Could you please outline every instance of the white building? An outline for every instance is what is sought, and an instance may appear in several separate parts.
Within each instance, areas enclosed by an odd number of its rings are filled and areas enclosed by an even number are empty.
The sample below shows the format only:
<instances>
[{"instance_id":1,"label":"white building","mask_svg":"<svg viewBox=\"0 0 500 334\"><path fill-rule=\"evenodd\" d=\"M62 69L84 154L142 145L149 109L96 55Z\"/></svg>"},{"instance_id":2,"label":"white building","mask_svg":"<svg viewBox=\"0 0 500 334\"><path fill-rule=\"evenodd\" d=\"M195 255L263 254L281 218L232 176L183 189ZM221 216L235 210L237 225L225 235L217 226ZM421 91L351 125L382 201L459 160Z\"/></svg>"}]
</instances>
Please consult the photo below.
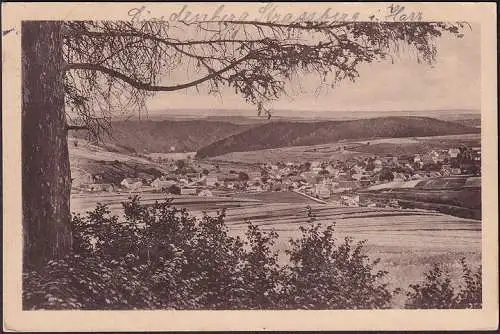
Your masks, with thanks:
<instances>
[{"instance_id":1,"label":"white building","mask_svg":"<svg viewBox=\"0 0 500 334\"><path fill-rule=\"evenodd\" d=\"M179 194L184 195L196 195L197 191L197 189L195 188L188 188L185 187L181 188L181 193Z\"/></svg>"},{"instance_id":2,"label":"white building","mask_svg":"<svg viewBox=\"0 0 500 334\"><path fill-rule=\"evenodd\" d=\"M113 192L114 188L115 187L111 184L106 184L102 183L100 184L89 184L87 185L87 189L90 191L96 192L103 191L109 192Z\"/></svg>"},{"instance_id":3,"label":"white building","mask_svg":"<svg viewBox=\"0 0 500 334\"><path fill-rule=\"evenodd\" d=\"M206 189L201 190L198 194L199 197L212 197L213 195L213 194L210 190ZM182 194L182 191L181 192Z\"/></svg>"},{"instance_id":4,"label":"white building","mask_svg":"<svg viewBox=\"0 0 500 334\"><path fill-rule=\"evenodd\" d=\"M312 161L311 164L311 168L316 168L320 167L321 163L320 161Z\"/></svg>"},{"instance_id":5,"label":"white building","mask_svg":"<svg viewBox=\"0 0 500 334\"><path fill-rule=\"evenodd\" d=\"M359 206L359 195L351 195L353 196L346 195L342 195L341 198L341 202L343 205L350 206L355 206L353 207Z\"/></svg>"},{"instance_id":6,"label":"white building","mask_svg":"<svg viewBox=\"0 0 500 334\"><path fill-rule=\"evenodd\" d=\"M315 192L319 197L323 199L327 199L330 198L331 194L331 185L324 183L320 183L315 186Z\"/></svg>"},{"instance_id":7,"label":"white building","mask_svg":"<svg viewBox=\"0 0 500 334\"><path fill-rule=\"evenodd\" d=\"M460 152L461 151L457 148L450 148L448 151L449 156L452 158L456 158Z\"/></svg>"},{"instance_id":8,"label":"white building","mask_svg":"<svg viewBox=\"0 0 500 334\"><path fill-rule=\"evenodd\" d=\"M217 176L206 176L205 181L207 186L213 187L218 183L218 179Z\"/></svg>"},{"instance_id":9,"label":"white building","mask_svg":"<svg viewBox=\"0 0 500 334\"><path fill-rule=\"evenodd\" d=\"M152 187L156 189L162 189L167 188L175 184L176 184L176 182L171 180L161 180L160 178L156 178L151 184Z\"/></svg>"},{"instance_id":10,"label":"white building","mask_svg":"<svg viewBox=\"0 0 500 334\"><path fill-rule=\"evenodd\" d=\"M124 178L120 184L120 185L128 189L134 190L140 188L143 184L141 180L137 178Z\"/></svg>"}]
</instances>

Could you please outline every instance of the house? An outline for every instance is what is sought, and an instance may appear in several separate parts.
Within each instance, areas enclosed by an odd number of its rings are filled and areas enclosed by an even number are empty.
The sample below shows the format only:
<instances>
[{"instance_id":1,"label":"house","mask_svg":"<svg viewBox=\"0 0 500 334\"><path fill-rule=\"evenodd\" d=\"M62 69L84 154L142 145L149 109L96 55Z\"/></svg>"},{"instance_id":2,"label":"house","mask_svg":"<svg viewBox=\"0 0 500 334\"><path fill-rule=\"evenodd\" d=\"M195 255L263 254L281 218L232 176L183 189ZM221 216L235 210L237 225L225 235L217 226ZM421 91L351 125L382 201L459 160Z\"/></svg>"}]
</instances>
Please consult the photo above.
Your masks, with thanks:
<instances>
[{"instance_id":1,"label":"house","mask_svg":"<svg viewBox=\"0 0 500 334\"><path fill-rule=\"evenodd\" d=\"M354 165L356 166L353 166L351 170L356 174L361 174L366 171L365 170L364 168L358 165Z\"/></svg>"},{"instance_id":2,"label":"house","mask_svg":"<svg viewBox=\"0 0 500 334\"><path fill-rule=\"evenodd\" d=\"M164 189L176 184L176 182L171 180L164 180L160 178L156 178L152 183L151 181L151 186L155 189Z\"/></svg>"},{"instance_id":3,"label":"house","mask_svg":"<svg viewBox=\"0 0 500 334\"><path fill-rule=\"evenodd\" d=\"M195 188L182 187L181 190L181 195L196 195L197 191L197 189Z\"/></svg>"},{"instance_id":4,"label":"house","mask_svg":"<svg viewBox=\"0 0 500 334\"><path fill-rule=\"evenodd\" d=\"M335 194L339 194L349 192L353 191L352 190L351 188L333 188L331 191L331 195Z\"/></svg>"},{"instance_id":5,"label":"house","mask_svg":"<svg viewBox=\"0 0 500 334\"><path fill-rule=\"evenodd\" d=\"M185 175L188 179L195 180L199 180L202 176L203 174L202 173L194 172L189 172L191 173L186 173Z\"/></svg>"},{"instance_id":6,"label":"house","mask_svg":"<svg viewBox=\"0 0 500 334\"><path fill-rule=\"evenodd\" d=\"M437 162L444 162L449 159L449 156L447 151L445 150L441 150L437 152Z\"/></svg>"},{"instance_id":7,"label":"house","mask_svg":"<svg viewBox=\"0 0 500 334\"><path fill-rule=\"evenodd\" d=\"M218 177L216 176L207 176L205 179L205 181L206 185L210 187L214 187L218 181Z\"/></svg>"},{"instance_id":8,"label":"house","mask_svg":"<svg viewBox=\"0 0 500 334\"><path fill-rule=\"evenodd\" d=\"M450 148L448 151L449 157L454 158L456 158L460 152L461 151L457 148Z\"/></svg>"},{"instance_id":9,"label":"house","mask_svg":"<svg viewBox=\"0 0 500 334\"><path fill-rule=\"evenodd\" d=\"M481 147L473 147L472 150L472 160L480 162L481 160Z\"/></svg>"},{"instance_id":10,"label":"house","mask_svg":"<svg viewBox=\"0 0 500 334\"><path fill-rule=\"evenodd\" d=\"M280 175L284 176L287 175L292 172L292 169L290 167L286 167L280 170Z\"/></svg>"},{"instance_id":11,"label":"house","mask_svg":"<svg viewBox=\"0 0 500 334\"><path fill-rule=\"evenodd\" d=\"M271 189L271 188L270 184L266 183L262 185L261 184L262 191L270 191Z\"/></svg>"},{"instance_id":12,"label":"house","mask_svg":"<svg viewBox=\"0 0 500 334\"><path fill-rule=\"evenodd\" d=\"M78 187L83 185L90 184L94 183L94 179L92 175L89 173L81 169L77 168L72 168L71 173L71 185L74 187Z\"/></svg>"},{"instance_id":13,"label":"house","mask_svg":"<svg viewBox=\"0 0 500 334\"><path fill-rule=\"evenodd\" d=\"M352 180L351 176L346 173L342 172L343 173L339 173L336 179L340 181L348 181Z\"/></svg>"},{"instance_id":14,"label":"house","mask_svg":"<svg viewBox=\"0 0 500 334\"><path fill-rule=\"evenodd\" d=\"M95 192L102 191L113 192L114 190L114 186L111 184L101 183L97 183L99 184L89 184L86 186L89 191Z\"/></svg>"},{"instance_id":15,"label":"house","mask_svg":"<svg viewBox=\"0 0 500 334\"><path fill-rule=\"evenodd\" d=\"M359 206L359 195L342 195L341 197L341 201L342 205L355 207Z\"/></svg>"},{"instance_id":16,"label":"house","mask_svg":"<svg viewBox=\"0 0 500 334\"><path fill-rule=\"evenodd\" d=\"M213 195L211 191L207 189L204 189L202 190L198 193L199 198L200 197L212 197ZM182 194L182 190L181 188L181 192Z\"/></svg>"},{"instance_id":17,"label":"house","mask_svg":"<svg viewBox=\"0 0 500 334\"><path fill-rule=\"evenodd\" d=\"M448 164L443 164L441 168L440 172L442 176L450 176L451 174L452 169L450 165Z\"/></svg>"},{"instance_id":18,"label":"house","mask_svg":"<svg viewBox=\"0 0 500 334\"><path fill-rule=\"evenodd\" d=\"M128 189L134 190L140 188L143 184L142 180L141 180L137 178L124 178L120 184L120 185Z\"/></svg>"},{"instance_id":19,"label":"house","mask_svg":"<svg viewBox=\"0 0 500 334\"><path fill-rule=\"evenodd\" d=\"M351 188L351 189L355 188L359 188L360 182L358 181L353 180L349 181L342 180L338 180L337 182L337 186L340 188Z\"/></svg>"},{"instance_id":20,"label":"house","mask_svg":"<svg viewBox=\"0 0 500 334\"><path fill-rule=\"evenodd\" d=\"M314 183L315 178L315 174L311 172L304 172L299 175L306 181L304 182L313 183Z\"/></svg>"},{"instance_id":21,"label":"house","mask_svg":"<svg viewBox=\"0 0 500 334\"><path fill-rule=\"evenodd\" d=\"M433 178L437 178L442 176L440 172L436 171L430 171L429 173L429 177Z\"/></svg>"},{"instance_id":22,"label":"house","mask_svg":"<svg viewBox=\"0 0 500 334\"><path fill-rule=\"evenodd\" d=\"M326 169L329 173L330 175L334 177L338 176L338 175L340 172L340 170L335 168L334 167L329 165L329 166L326 167Z\"/></svg>"},{"instance_id":23,"label":"house","mask_svg":"<svg viewBox=\"0 0 500 334\"><path fill-rule=\"evenodd\" d=\"M321 183L316 185L315 190L316 195L323 199L327 199L330 198L331 194L331 190L330 185L329 185L325 183Z\"/></svg>"},{"instance_id":24,"label":"house","mask_svg":"<svg viewBox=\"0 0 500 334\"><path fill-rule=\"evenodd\" d=\"M311 170L313 173L317 174L323 170L323 168L319 167L312 167Z\"/></svg>"},{"instance_id":25,"label":"house","mask_svg":"<svg viewBox=\"0 0 500 334\"><path fill-rule=\"evenodd\" d=\"M369 177L368 177L364 175L363 175L361 179L360 180L360 185L364 187L368 186L372 183Z\"/></svg>"},{"instance_id":26,"label":"house","mask_svg":"<svg viewBox=\"0 0 500 334\"><path fill-rule=\"evenodd\" d=\"M392 180L397 181L404 181L406 180L406 176L402 173L394 173L394 179Z\"/></svg>"},{"instance_id":27,"label":"house","mask_svg":"<svg viewBox=\"0 0 500 334\"><path fill-rule=\"evenodd\" d=\"M239 180L238 174L228 174L226 175L222 175L220 179L224 182L234 182Z\"/></svg>"},{"instance_id":28,"label":"house","mask_svg":"<svg viewBox=\"0 0 500 334\"><path fill-rule=\"evenodd\" d=\"M438 162L439 158L439 154L435 151L431 151L423 155L422 159L421 161L425 164L434 164Z\"/></svg>"},{"instance_id":29,"label":"house","mask_svg":"<svg viewBox=\"0 0 500 334\"><path fill-rule=\"evenodd\" d=\"M321 162L319 161L314 161L312 162L311 163L311 168L319 168L321 164Z\"/></svg>"},{"instance_id":30,"label":"house","mask_svg":"<svg viewBox=\"0 0 500 334\"><path fill-rule=\"evenodd\" d=\"M351 175L352 179L359 181L361 180L364 175L359 173L356 173Z\"/></svg>"},{"instance_id":31,"label":"house","mask_svg":"<svg viewBox=\"0 0 500 334\"><path fill-rule=\"evenodd\" d=\"M265 190L264 189L261 184L257 185L253 185L249 187L248 188L249 191L261 192Z\"/></svg>"},{"instance_id":32,"label":"house","mask_svg":"<svg viewBox=\"0 0 500 334\"><path fill-rule=\"evenodd\" d=\"M385 163L390 164L394 164L398 162L398 157L396 156L390 155L386 155L384 158Z\"/></svg>"}]
</instances>

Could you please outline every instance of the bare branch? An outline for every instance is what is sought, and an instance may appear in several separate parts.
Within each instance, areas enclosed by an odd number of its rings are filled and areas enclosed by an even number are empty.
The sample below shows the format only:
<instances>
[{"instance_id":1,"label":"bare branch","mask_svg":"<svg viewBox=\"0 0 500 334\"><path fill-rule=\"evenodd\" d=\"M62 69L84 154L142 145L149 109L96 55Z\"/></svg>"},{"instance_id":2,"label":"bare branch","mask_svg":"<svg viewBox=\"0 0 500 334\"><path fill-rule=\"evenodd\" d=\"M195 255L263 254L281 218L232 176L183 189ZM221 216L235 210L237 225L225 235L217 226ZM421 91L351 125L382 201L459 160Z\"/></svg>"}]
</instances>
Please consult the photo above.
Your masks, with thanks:
<instances>
[{"instance_id":1,"label":"bare branch","mask_svg":"<svg viewBox=\"0 0 500 334\"><path fill-rule=\"evenodd\" d=\"M135 80L120 72L97 64L84 63L76 64L69 64L66 66L66 70L73 70L77 69L84 70L98 71L119 79L138 89L149 91L173 91L182 89L192 87L214 78L223 73L235 68L236 66L250 58L250 54L247 55L233 62L229 65L196 80L182 84L170 86L159 86L146 83Z\"/></svg>"}]
</instances>

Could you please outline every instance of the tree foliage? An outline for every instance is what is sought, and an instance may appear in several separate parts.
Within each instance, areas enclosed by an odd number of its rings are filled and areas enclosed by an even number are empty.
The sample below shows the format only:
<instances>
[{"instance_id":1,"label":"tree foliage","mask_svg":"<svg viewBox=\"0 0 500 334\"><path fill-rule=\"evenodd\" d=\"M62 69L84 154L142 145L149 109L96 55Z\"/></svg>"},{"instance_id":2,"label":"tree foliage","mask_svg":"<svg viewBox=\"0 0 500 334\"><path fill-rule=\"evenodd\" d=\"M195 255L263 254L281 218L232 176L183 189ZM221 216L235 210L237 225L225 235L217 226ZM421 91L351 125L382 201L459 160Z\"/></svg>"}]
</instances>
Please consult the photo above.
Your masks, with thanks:
<instances>
[{"instance_id":1,"label":"tree foliage","mask_svg":"<svg viewBox=\"0 0 500 334\"><path fill-rule=\"evenodd\" d=\"M223 87L230 87L247 101L256 105L258 113L271 115L264 103L277 99L286 93L286 83L307 73L316 73L321 79L322 85L333 86L344 80L355 80L359 75L358 64L379 61L393 61L393 55L404 49L413 51L418 62L433 63L437 54L436 40L445 32L461 37L464 23L426 22L297 22L286 24L271 22L245 21L203 21L195 22L137 21L70 21L63 24L64 54L66 62L65 81L66 102L76 118L72 120L89 126L98 136L98 130L109 126L110 115L117 111L144 109L145 98L156 92L177 90L193 87L197 89L202 85L208 88L209 93L218 94ZM181 80L176 72L182 71Z\"/></svg>"}]
</instances>

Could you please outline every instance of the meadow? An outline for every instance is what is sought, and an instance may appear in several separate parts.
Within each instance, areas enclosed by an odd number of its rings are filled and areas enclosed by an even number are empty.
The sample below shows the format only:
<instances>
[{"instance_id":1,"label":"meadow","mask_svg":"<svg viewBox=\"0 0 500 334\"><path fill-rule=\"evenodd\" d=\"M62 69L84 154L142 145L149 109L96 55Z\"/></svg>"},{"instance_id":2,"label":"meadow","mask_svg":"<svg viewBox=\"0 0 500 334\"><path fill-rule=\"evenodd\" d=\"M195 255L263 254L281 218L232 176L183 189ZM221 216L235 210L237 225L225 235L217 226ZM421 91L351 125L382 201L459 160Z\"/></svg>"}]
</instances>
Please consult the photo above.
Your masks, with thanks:
<instances>
[{"instance_id":1,"label":"meadow","mask_svg":"<svg viewBox=\"0 0 500 334\"><path fill-rule=\"evenodd\" d=\"M233 152L217 156L210 159L230 162L247 163L258 163L264 161L274 162L283 161L291 161L302 162L317 160L347 160L354 157L369 157L375 155L389 155L425 153L433 149L447 149L451 147L458 147L461 145L466 145L470 147L481 147L480 134L465 134L463 135L454 135L422 137L388 138L375 138L363 140L344 140L329 144L314 145L308 146L295 146L254 151L238 152Z\"/></svg>"}]
</instances>

